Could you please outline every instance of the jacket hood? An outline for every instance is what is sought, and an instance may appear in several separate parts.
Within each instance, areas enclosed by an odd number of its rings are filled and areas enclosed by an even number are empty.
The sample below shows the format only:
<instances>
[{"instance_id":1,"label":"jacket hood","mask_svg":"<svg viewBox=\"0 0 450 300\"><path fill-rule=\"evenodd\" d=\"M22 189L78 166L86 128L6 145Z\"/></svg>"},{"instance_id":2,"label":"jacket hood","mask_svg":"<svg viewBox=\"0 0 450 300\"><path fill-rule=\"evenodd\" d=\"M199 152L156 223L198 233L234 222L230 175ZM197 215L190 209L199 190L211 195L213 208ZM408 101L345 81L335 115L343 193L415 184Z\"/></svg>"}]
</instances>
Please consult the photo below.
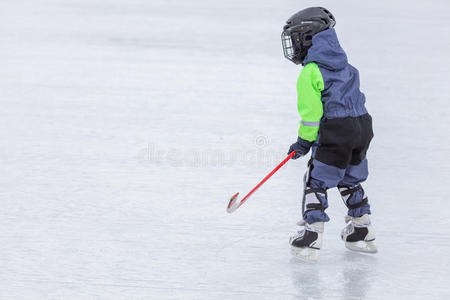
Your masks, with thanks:
<instances>
[{"instance_id":1,"label":"jacket hood","mask_svg":"<svg viewBox=\"0 0 450 300\"><path fill-rule=\"evenodd\" d=\"M345 52L340 45L334 28L331 28L318 33L312 37L312 46L309 48L308 53L303 62L303 66L310 62L314 62L320 66L326 69L334 71L341 70L346 67L348 63L347 56Z\"/></svg>"}]
</instances>

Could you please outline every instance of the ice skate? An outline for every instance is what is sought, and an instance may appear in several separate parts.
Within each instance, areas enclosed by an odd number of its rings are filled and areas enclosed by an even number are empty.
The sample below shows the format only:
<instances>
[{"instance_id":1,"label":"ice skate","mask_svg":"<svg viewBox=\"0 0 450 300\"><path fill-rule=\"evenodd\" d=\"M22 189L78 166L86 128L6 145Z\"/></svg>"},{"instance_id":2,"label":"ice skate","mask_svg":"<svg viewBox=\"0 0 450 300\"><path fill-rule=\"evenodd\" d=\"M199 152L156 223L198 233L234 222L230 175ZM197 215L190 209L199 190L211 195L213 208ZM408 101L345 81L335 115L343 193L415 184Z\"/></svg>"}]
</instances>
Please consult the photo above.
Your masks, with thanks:
<instances>
[{"instance_id":1,"label":"ice skate","mask_svg":"<svg viewBox=\"0 0 450 300\"><path fill-rule=\"evenodd\" d=\"M341 237L344 242L346 247L350 250L355 251L369 253L374 253L379 252L374 242L375 238L375 233L370 221L369 215L367 214L357 218L349 216L346 216L345 220L348 225L342 230Z\"/></svg>"},{"instance_id":2,"label":"ice skate","mask_svg":"<svg viewBox=\"0 0 450 300\"><path fill-rule=\"evenodd\" d=\"M300 231L295 235L291 237L289 242L291 246L291 254L296 257L302 260L306 261L313 262L317 261L322 243L322 236L324 224L323 222L317 222L312 224L308 224L303 222L298 224L304 225L304 229Z\"/></svg>"}]
</instances>

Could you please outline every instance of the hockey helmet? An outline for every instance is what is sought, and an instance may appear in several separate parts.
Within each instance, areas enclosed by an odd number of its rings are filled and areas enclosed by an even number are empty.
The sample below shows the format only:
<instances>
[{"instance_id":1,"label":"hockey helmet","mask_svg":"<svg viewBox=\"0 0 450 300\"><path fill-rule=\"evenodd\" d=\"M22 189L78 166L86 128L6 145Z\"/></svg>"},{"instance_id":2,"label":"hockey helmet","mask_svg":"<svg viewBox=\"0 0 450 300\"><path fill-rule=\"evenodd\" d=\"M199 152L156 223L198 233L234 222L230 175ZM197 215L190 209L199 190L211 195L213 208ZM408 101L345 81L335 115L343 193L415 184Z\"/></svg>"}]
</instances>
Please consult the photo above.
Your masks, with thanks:
<instances>
[{"instance_id":1,"label":"hockey helmet","mask_svg":"<svg viewBox=\"0 0 450 300\"><path fill-rule=\"evenodd\" d=\"M302 10L293 15L287 20L282 32L281 37L284 55L289 60L297 64L303 63L309 48L312 44L312 37L316 34L327 29L334 27L336 23L334 16L326 9L322 7L311 7Z\"/></svg>"}]
</instances>

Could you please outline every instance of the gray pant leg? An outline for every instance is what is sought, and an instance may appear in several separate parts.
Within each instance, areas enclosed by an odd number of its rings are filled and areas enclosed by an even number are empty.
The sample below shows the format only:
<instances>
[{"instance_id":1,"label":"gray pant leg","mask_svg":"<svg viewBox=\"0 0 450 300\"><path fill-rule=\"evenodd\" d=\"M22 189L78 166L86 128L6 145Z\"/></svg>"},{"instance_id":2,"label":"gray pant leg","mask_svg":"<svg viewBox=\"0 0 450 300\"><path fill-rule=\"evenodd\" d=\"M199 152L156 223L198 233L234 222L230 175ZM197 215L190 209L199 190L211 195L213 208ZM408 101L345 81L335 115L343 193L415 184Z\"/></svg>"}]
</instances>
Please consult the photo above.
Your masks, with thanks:
<instances>
[{"instance_id":1,"label":"gray pant leg","mask_svg":"<svg viewBox=\"0 0 450 300\"><path fill-rule=\"evenodd\" d=\"M341 193L342 198L349 209L348 211L348 215L354 217L359 217L365 214L370 214L370 207L367 196L360 184L367 179L368 175L368 162L366 158L358 165L348 165L343 179L339 183L338 187Z\"/></svg>"}]
</instances>

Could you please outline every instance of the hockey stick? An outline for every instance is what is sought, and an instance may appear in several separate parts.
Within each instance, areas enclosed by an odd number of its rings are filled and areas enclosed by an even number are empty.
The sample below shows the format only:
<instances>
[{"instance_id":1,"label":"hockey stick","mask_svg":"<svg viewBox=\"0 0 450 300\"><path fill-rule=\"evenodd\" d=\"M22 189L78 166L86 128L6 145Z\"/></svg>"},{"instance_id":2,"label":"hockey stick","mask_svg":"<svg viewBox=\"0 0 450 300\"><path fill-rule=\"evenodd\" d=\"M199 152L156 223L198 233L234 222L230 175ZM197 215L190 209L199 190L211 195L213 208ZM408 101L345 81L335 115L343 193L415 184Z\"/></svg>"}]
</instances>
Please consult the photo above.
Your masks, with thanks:
<instances>
[{"instance_id":1,"label":"hockey stick","mask_svg":"<svg viewBox=\"0 0 450 300\"><path fill-rule=\"evenodd\" d=\"M276 167L263 179L240 201L238 202L237 198L239 194L240 193L237 193L231 197L227 209L227 213L231 213L238 209L257 189L262 185L276 172L290 159L295 155L295 151L291 153Z\"/></svg>"}]
</instances>

